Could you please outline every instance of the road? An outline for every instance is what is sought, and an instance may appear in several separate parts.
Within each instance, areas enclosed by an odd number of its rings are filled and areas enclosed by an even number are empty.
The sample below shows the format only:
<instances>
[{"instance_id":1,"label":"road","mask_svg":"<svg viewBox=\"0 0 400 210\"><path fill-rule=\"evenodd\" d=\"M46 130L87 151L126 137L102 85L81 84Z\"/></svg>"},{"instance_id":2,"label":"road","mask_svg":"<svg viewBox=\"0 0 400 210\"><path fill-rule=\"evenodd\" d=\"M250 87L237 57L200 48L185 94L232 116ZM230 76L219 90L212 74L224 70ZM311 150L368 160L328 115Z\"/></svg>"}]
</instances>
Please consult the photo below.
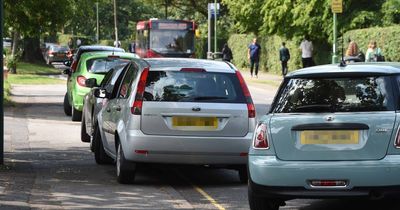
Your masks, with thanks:
<instances>
[{"instance_id":1,"label":"road","mask_svg":"<svg viewBox=\"0 0 400 210\"><path fill-rule=\"evenodd\" d=\"M16 107L7 108L5 115L5 151L6 165L0 168L0 209L154 209L249 209L247 199L247 186L240 183L236 171L225 169L218 169L203 167L175 165L150 165L142 166L137 174L136 184L130 185L121 185L116 182L114 165L96 165L88 144L80 142L80 123L71 122L70 117L66 117L63 112L62 103L66 85L56 85L26 86L20 85L13 88L13 100L17 102ZM326 210L341 209L396 209L394 203L386 204L381 201L351 200L294 200L287 202L286 206L280 209L300 209L305 210L322 209ZM270 103L274 94L274 90L250 86L254 100L259 108L257 112L266 112L267 106L261 104Z\"/></svg>"}]
</instances>

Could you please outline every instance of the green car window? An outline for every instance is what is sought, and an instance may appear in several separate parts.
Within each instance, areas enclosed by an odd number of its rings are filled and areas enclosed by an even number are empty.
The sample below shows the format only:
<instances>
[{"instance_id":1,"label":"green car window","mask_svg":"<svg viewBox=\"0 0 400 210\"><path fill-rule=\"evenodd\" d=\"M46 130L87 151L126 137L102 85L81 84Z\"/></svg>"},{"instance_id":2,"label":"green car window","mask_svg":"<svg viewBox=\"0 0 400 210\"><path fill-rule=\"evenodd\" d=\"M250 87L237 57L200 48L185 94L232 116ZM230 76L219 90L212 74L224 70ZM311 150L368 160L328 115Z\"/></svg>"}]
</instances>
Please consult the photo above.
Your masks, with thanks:
<instances>
[{"instance_id":1,"label":"green car window","mask_svg":"<svg viewBox=\"0 0 400 210\"><path fill-rule=\"evenodd\" d=\"M115 67L121 65L126 64L130 61L129 60L123 59L119 59L111 58L113 59L107 58L96 58L92 59L89 59L86 63L86 65L88 72L95 73L106 73L111 69Z\"/></svg>"}]
</instances>

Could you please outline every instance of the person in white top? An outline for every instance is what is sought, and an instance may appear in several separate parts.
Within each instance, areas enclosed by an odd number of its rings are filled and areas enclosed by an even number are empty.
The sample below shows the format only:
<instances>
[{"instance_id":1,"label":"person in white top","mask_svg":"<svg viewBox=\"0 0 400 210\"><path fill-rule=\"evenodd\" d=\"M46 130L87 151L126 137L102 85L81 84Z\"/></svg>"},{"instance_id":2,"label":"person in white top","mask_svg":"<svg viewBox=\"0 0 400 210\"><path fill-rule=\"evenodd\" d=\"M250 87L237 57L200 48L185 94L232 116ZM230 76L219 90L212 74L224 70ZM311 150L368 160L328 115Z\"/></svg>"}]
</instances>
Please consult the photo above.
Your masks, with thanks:
<instances>
[{"instance_id":1,"label":"person in white top","mask_svg":"<svg viewBox=\"0 0 400 210\"><path fill-rule=\"evenodd\" d=\"M302 60L303 68L309 67L314 65L314 63L312 57L313 49L313 45L311 41L309 41L309 36L307 35L305 35L303 40L300 45L300 48L302 52Z\"/></svg>"}]
</instances>

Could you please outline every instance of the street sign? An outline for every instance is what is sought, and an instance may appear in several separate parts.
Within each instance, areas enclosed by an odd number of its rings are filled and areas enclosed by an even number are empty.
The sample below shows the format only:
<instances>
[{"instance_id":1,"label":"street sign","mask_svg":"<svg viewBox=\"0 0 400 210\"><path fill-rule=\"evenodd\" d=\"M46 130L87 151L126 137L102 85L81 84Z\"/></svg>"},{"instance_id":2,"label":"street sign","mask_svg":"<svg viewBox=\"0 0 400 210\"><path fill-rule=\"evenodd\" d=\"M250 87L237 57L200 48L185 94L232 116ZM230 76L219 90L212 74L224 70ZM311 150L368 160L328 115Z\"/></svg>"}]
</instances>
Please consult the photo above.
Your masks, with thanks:
<instances>
[{"instance_id":1,"label":"street sign","mask_svg":"<svg viewBox=\"0 0 400 210\"><path fill-rule=\"evenodd\" d=\"M332 3L331 8L333 13L342 13L343 11L343 4L342 0L332 0Z\"/></svg>"},{"instance_id":2,"label":"street sign","mask_svg":"<svg viewBox=\"0 0 400 210\"><path fill-rule=\"evenodd\" d=\"M215 12L215 3L208 3L208 8L211 14L211 16L214 16ZM219 15L220 5L221 4L217 3L217 7L216 12L217 16Z\"/></svg>"}]
</instances>

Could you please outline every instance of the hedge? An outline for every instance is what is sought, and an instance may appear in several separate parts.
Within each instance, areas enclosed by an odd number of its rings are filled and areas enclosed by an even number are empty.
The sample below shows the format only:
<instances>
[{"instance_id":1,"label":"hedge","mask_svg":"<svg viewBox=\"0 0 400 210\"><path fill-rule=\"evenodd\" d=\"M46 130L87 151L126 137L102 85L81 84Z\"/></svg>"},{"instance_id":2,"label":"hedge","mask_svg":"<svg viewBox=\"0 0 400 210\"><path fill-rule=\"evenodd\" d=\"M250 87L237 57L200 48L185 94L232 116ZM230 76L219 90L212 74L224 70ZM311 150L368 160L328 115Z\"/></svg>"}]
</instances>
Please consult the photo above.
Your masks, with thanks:
<instances>
[{"instance_id":1,"label":"hedge","mask_svg":"<svg viewBox=\"0 0 400 210\"><path fill-rule=\"evenodd\" d=\"M301 41L300 38L295 38L292 40L288 40L278 36L270 36L268 37L262 37L258 38L258 41L261 46L262 50L260 60L260 71L266 71L277 74L281 74L281 65L279 59L279 49L281 46L282 41L286 41L286 47L290 50L291 58L288 64L289 71L292 71L301 68L301 51L299 50L299 46ZM233 53L233 63L239 68L249 68L249 61L247 55L248 46L252 41L255 35L249 34L234 34L229 37L228 43ZM313 42L314 46L314 61L318 64L326 64L331 62L331 48L329 45L317 42Z\"/></svg>"},{"instance_id":2,"label":"hedge","mask_svg":"<svg viewBox=\"0 0 400 210\"><path fill-rule=\"evenodd\" d=\"M390 27L378 27L363 29L354 30L346 32L344 36L346 42L349 37L356 42L363 53L365 53L367 49L369 41L373 40L377 42L377 46L381 49L383 54L385 57L386 61L395 61L400 62L400 41L399 37L400 31L400 26L392 26ZM345 42L345 47L347 47L347 43Z\"/></svg>"}]
</instances>

